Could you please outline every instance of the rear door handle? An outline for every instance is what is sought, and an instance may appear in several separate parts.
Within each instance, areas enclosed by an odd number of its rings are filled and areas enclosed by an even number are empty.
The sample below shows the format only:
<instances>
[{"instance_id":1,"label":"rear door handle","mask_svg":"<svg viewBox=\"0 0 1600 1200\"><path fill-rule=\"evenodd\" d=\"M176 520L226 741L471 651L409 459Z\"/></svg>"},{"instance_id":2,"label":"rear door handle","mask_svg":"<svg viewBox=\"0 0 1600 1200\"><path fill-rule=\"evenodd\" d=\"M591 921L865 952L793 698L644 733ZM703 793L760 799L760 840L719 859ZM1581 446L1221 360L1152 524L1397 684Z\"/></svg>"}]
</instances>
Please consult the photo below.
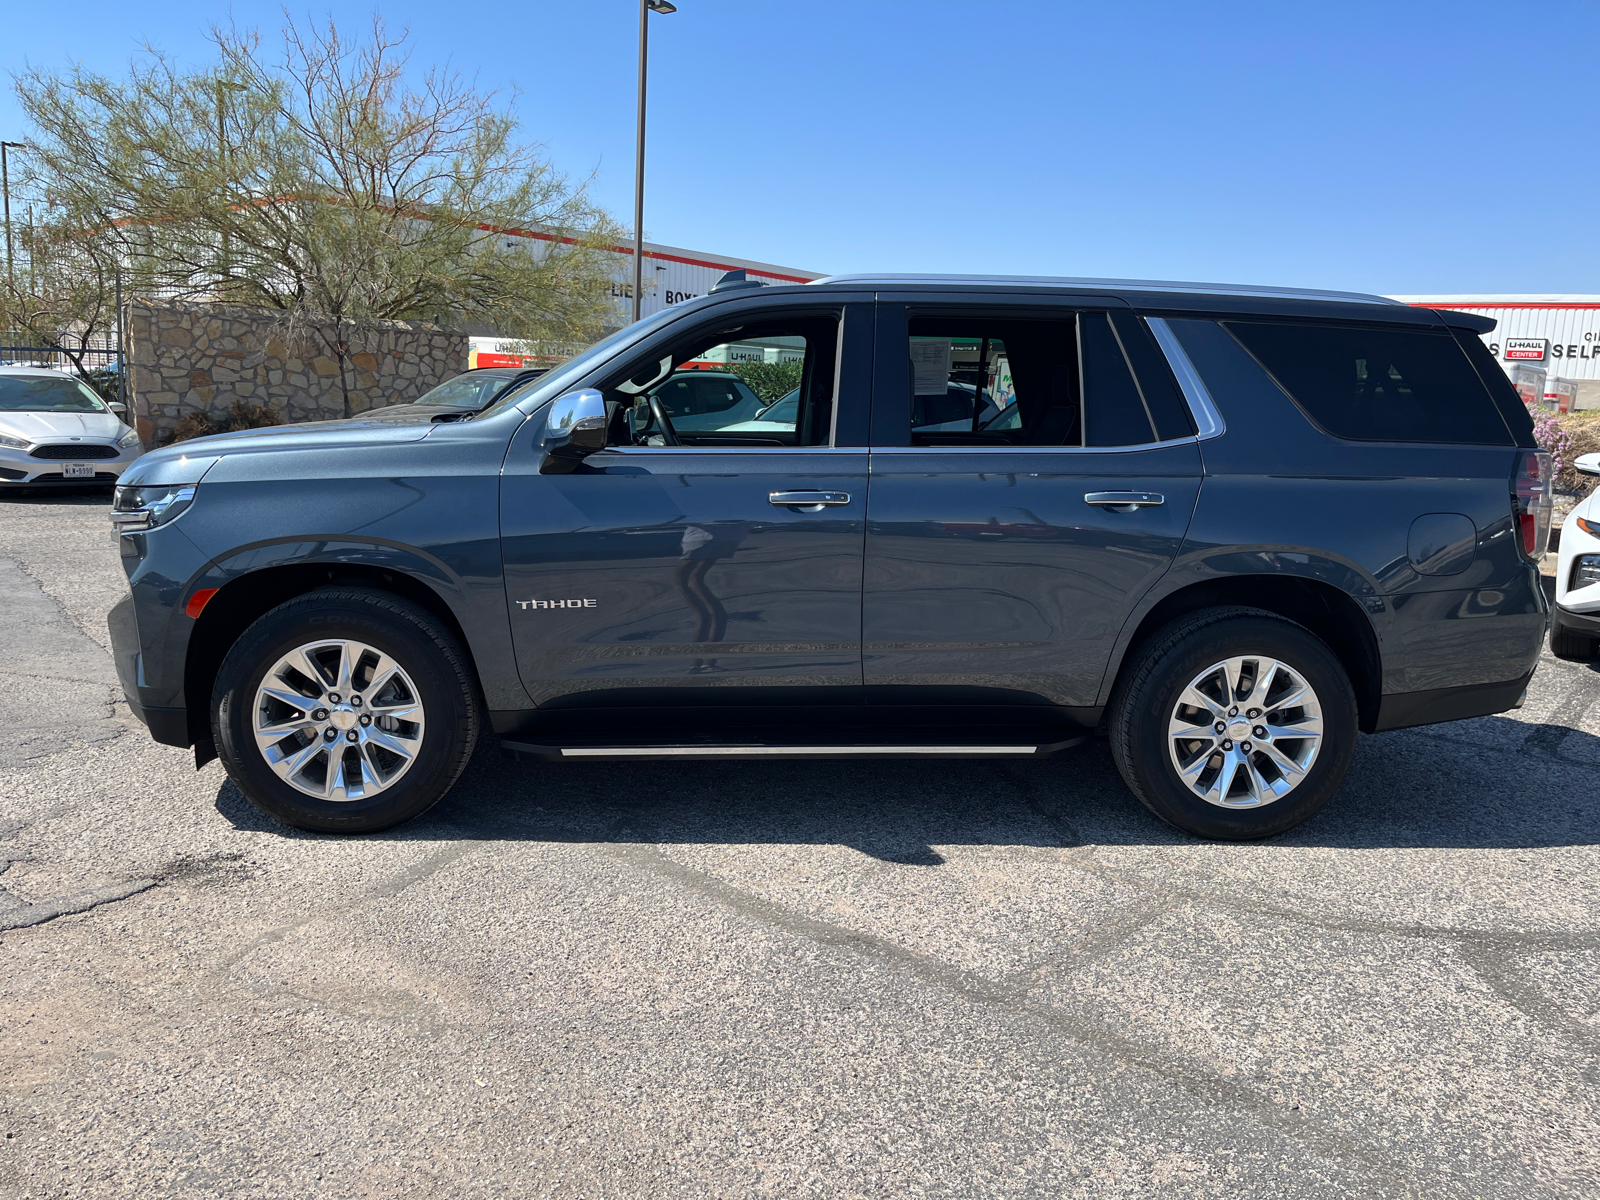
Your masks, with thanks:
<instances>
[{"instance_id":1,"label":"rear door handle","mask_svg":"<svg viewBox=\"0 0 1600 1200\"><path fill-rule=\"evenodd\" d=\"M1160 506L1164 503L1164 496L1158 493L1127 491L1088 492L1083 498L1088 505L1110 509L1117 512L1132 512L1140 508Z\"/></svg>"},{"instance_id":2,"label":"rear door handle","mask_svg":"<svg viewBox=\"0 0 1600 1200\"><path fill-rule=\"evenodd\" d=\"M849 505L851 498L849 493L836 491L774 491L769 494L769 504L781 507L796 507L808 511L820 511L823 507Z\"/></svg>"}]
</instances>

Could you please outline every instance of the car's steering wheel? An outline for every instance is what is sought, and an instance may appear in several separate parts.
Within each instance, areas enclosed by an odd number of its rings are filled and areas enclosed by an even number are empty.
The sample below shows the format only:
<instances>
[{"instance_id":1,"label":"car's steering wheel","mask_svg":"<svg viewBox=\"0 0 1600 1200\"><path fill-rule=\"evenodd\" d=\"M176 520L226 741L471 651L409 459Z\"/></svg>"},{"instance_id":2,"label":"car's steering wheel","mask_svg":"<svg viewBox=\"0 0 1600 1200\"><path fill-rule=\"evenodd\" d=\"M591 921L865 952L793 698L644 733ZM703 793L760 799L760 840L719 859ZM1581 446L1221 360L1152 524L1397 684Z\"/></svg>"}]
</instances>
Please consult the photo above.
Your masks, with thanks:
<instances>
[{"instance_id":1,"label":"car's steering wheel","mask_svg":"<svg viewBox=\"0 0 1600 1200\"><path fill-rule=\"evenodd\" d=\"M666 446L679 446L680 442L669 420L658 396L652 395L649 399L650 410Z\"/></svg>"}]
</instances>

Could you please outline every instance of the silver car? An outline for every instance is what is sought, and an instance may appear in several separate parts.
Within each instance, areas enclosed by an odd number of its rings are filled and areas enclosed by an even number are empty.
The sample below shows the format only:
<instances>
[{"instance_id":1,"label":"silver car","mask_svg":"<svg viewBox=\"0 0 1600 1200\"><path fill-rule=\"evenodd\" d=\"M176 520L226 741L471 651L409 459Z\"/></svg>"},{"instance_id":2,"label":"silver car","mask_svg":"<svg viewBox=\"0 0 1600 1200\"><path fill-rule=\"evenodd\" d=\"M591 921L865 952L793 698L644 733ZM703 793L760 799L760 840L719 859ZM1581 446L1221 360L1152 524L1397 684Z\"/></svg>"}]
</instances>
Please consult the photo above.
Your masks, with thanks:
<instances>
[{"instance_id":1,"label":"silver car","mask_svg":"<svg viewBox=\"0 0 1600 1200\"><path fill-rule=\"evenodd\" d=\"M122 405L107 402L82 380L65 371L41 367L0 367L0 488L85 483L114 483L143 450L137 432L121 420Z\"/></svg>"}]
</instances>

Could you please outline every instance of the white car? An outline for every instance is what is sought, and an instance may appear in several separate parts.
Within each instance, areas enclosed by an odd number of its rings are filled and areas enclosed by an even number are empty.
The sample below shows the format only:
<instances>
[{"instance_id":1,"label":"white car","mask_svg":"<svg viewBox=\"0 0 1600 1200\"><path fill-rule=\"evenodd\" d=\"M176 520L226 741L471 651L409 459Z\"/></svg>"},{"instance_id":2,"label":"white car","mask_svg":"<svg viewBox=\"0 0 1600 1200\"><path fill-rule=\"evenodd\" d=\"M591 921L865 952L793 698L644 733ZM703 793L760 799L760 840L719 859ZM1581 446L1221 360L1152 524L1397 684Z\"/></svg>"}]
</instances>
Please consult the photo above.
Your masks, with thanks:
<instances>
[{"instance_id":1,"label":"white car","mask_svg":"<svg viewBox=\"0 0 1600 1200\"><path fill-rule=\"evenodd\" d=\"M1600 647L1600 489L1575 506L1562 525L1556 579L1556 602L1551 621L1550 645L1553 653L1562 658L1585 660L1592 658ZM1581 474L1600 476L1600 452L1579 456L1574 465Z\"/></svg>"},{"instance_id":2,"label":"white car","mask_svg":"<svg viewBox=\"0 0 1600 1200\"><path fill-rule=\"evenodd\" d=\"M107 402L82 380L67 372L49 367L0 367L0 488L81 483L113 483L143 451L137 432L119 418L124 406Z\"/></svg>"}]
</instances>

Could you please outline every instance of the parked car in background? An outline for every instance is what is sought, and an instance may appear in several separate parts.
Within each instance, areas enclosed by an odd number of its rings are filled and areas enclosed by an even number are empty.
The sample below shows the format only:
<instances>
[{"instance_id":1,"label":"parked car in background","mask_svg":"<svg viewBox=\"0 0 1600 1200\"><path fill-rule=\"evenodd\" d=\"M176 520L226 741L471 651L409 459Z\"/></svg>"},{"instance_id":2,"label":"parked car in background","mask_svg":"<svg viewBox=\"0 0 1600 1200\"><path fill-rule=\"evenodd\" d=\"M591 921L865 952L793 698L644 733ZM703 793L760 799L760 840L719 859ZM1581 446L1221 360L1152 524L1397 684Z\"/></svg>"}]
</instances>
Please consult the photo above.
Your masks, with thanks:
<instances>
[{"instance_id":1,"label":"parked car in background","mask_svg":"<svg viewBox=\"0 0 1600 1200\"><path fill-rule=\"evenodd\" d=\"M537 378L546 372L545 368L489 367L471 369L436 386L410 404L441 410L454 409L466 412L477 411L487 406L508 389ZM379 414L406 411L409 406L400 405L378 410Z\"/></svg>"},{"instance_id":2,"label":"parked car in background","mask_svg":"<svg viewBox=\"0 0 1600 1200\"><path fill-rule=\"evenodd\" d=\"M107 401L79 377L51 367L0 366L0 488L116 482L127 466L140 456L142 449L137 433L122 420L124 405Z\"/></svg>"},{"instance_id":3,"label":"parked car in background","mask_svg":"<svg viewBox=\"0 0 1600 1200\"><path fill-rule=\"evenodd\" d=\"M1557 569L1555 606L1551 619L1550 642L1552 653L1561 658L1580 661L1594 658L1600 651L1600 490L1595 490L1568 514L1562 527ZM1600 477L1600 453L1580 455L1574 465L1581 474Z\"/></svg>"},{"instance_id":4,"label":"parked car in background","mask_svg":"<svg viewBox=\"0 0 1600 1200\"><path fill-rule=\"evenodd\" d=\"M446 422L424 404L361 420L203 438L141 459L112 504L130 593L110 616L116 665L131 709L158 741L221 757L243 793L272 817L306 829L363 833L415 817L451 788L481 735L542 758L927 757L1046 758L1102 733L1131 792L1178 829L1225 840L1271 836L1306 820L1334 795L1357 751L1359 734L1498 713L1520 704L1544 644L1549 612L1538 573L1551 522L1551 457L1536 447L1530 415L1478 335L1494 322L1358 294L1127 281L848 275L801 286L748 286L677 304ZM793 415L773 413L736 375L688 367L770 343L802 355ZM972 384L1004 357L1006 402L989 415Z\"/></svg>"}]
</instances>

